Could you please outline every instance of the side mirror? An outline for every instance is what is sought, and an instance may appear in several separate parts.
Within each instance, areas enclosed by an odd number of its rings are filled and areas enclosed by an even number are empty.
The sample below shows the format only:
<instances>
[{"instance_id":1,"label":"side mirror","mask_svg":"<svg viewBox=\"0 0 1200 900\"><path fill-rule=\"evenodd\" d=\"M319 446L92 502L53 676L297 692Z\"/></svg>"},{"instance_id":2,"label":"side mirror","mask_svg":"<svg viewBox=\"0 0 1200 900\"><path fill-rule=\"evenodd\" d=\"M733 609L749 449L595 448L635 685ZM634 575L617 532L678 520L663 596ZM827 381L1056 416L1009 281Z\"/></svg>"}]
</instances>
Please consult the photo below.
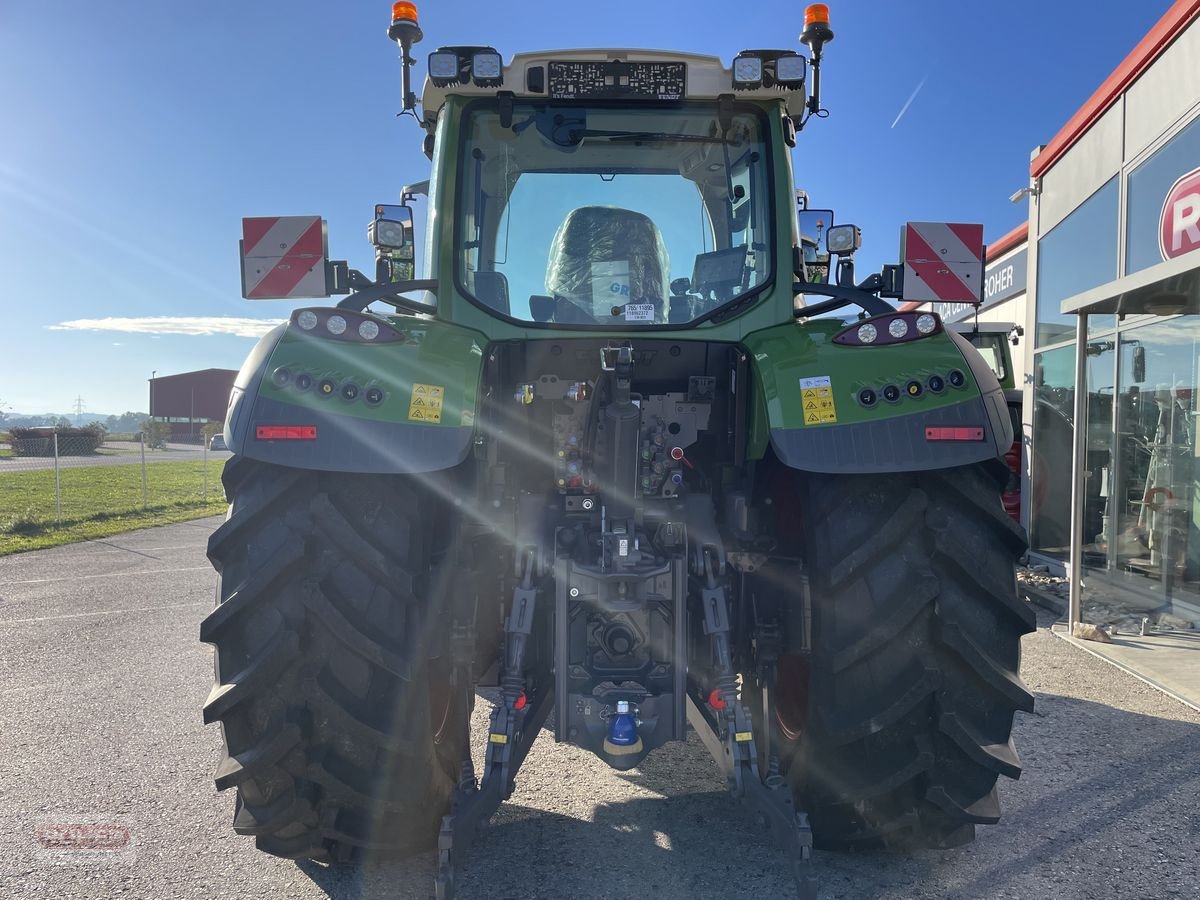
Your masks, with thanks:
<instances>
[{"instance_id":1,"label":"side mirror","mask_svg":"<svg viewBox=\"0 0 1200 900\"><path fill-rule=\"evenodd\" d=\"M412 260L414 256L413 225L413 212L410 207L401 205L381 205L375 206L375 217L368 227L368 237L372 245L392 258L408 260Z\"/></svg>"},{"instance_id":2,"label":"side mirror","mask_svg":"<svg viewBox=\"0 0 1200 900\"><path fill-rule=\"evenodd\" d=\"M1144 382L1146 378L1146 355L1144 346L1140 345L1134 347L1132 358L1132 380L1136 383L1140 384Z\"/></svg>"},{"instance_id":3,"label":"side mirror","mask_svg":"<svg viewBox=\"0 0 1200 900\"><path fill-rule=\"evenodd\" d=\"M800 265L804 266L803 280L812 283L829 283L829 254L825 247L825 236L834 221L833 210L803 208L798 213L798 240L796 270L799 275Z\"/></svg>"}]
</instances>

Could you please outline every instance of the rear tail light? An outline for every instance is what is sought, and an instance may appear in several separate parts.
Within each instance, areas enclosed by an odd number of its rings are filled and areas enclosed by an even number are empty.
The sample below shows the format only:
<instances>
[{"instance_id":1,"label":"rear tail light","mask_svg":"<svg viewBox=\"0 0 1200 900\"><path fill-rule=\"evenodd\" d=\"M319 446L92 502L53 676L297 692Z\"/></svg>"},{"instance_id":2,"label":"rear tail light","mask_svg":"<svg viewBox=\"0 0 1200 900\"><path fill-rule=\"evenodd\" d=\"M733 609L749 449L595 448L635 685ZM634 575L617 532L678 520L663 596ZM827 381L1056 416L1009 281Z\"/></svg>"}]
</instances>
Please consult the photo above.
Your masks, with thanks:
<instances>
[{"instance_id":1,"label":"rear tail light","mask_svg":"<svg viewBox=\"0 0 1200 900\"><path fill-rule=\"evenodd\" d=\"M386 319L368 314L351 312L346 310L317 308L296 310L290 320L299 328L317 337L363 344L394 342L403 342L407 339L405 333L394 328Z\"/></svg>"},{"instance_id":2,"label":"rear tail light","mask_svg":"<svg viewBox=\"0 0 1200 900\"><path fill-rule=\"evenodd\" d=\"M920 339L939 333L943 330L940 317L933 313L902 313L898 312L875 317L853 324L837 334L833 339L834 343L850 346L882 346Z\"/></svg>"},{"instance_id":3,"label":"rear tail light","mask_svg":"<svg viewBox=\"0 0 1200 900\"><path fill-rule=\"evenodd\" d=\"M948 427L934 426L927 426L925 432L927 441L965 441L970 442L981 441L985 439L984 427L974 426L952 426Z\"/></svg>"},{"instance_id":4,"label":"rear tail light","mask_svg":"<svg viewBox=\"0 0 1200 900\"><path fill-rule=\"evenodd\" d=\"M256 438L260 440L315 440L317 436L317 427L313 425L261 425L256 427Z\"/></svg>"}]
</instances>

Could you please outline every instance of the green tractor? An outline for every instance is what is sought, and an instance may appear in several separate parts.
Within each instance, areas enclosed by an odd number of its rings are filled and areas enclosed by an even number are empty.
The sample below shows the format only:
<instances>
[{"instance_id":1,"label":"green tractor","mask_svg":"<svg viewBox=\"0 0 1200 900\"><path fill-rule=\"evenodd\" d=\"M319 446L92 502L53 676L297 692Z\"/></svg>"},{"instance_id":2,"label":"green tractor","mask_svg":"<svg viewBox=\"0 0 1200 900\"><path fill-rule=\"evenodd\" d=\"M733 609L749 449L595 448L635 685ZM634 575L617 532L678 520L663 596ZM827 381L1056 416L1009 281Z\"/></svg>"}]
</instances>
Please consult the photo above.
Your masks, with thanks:
<instances>
[{"instance_id":1,"label":"green tractor","mask_svg":"<svg viewBox=\"0 0 1200 900\"><path fill-rule=\"evenodd\" d=\"M859 230L819 212L819 253L793 187L791 148L820 105L821 48L833 37L824 6L809 7L801 40L811 51L746 50L728 68L716 57L625 49L517 54L506 66L492 47L442 47L431 54L421 103L409 86L412 46L421 36L412 4L397 3L389 34L402 48L404 110L419 122L433 169L428 184L405 188L400 206L379 205L368 230L378 258L373 279L327 257L320 218L262 218L243 221L243 291L248 298L348 295L334 306L302 308L260 341L237 376L226 421L228 518L209 541L220 601L200 630L216 650L216 685L204 707L205 722L220 722L227 753L215 774L218 789L237 788L234 828L272 855L333 861L439 849L438 896L453 894L455 867L479 826L512 793L518 769L553 708L553 735L624 771L694 727L713 754L731 790L797 862L813 847L954 847L1000 816L996 778L1021 772L1010 734L1014 712L1034 704L1018 675L1020 639L1034 624L1013 583L1025 536L1000 505L1013 435L1002 389L979 353L931 313L898 312L889 299L914 299L946 275L953 252L906 242L906 262L855 282ZM469 724L478 689L494 699L483 761L471 758ZM424 280L415 280L413 198L427 194ZM962 279L978 300L983 246ZM813 894L808 867L796 865L801 893ZM962 238L972 227L935 226Z\"/></svg>"}]
</instances>

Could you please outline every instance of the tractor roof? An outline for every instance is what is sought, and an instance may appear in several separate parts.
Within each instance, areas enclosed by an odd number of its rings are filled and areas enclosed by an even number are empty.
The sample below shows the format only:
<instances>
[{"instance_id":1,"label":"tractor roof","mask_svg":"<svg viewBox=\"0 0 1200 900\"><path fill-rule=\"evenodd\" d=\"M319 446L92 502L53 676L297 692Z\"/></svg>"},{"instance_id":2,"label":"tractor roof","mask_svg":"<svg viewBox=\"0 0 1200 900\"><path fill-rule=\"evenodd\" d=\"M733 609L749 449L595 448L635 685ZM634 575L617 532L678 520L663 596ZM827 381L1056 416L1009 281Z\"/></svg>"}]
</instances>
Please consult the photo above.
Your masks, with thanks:
<instances>
[{"instance_id":1,"label":"tractor roof","mask_svg":"<svg viewBox=\"0 0 1200 900\"><path fill-rule=\"evenodd\" d=\"M511 92L516 98L537 99L564 99L551 92L548 82L550 63L670 63L674 72L680 64L685 68L684 91L682 96L665 93L659 96L627 90L615 98L630 104L665 99L714 99L722 95L732 95L739 99L787 99L790 114L800 114L805 100L805 90L785 90L778 87L733 90L733 72L717 56L663 50L608 48L598 49L545 50L515 54L502 69L502 82L498 85L480 86L467 78L466 83L437 84L427 76L422 95L422 104L426 120L432 119L450 95L478 97L496 96L500 91ZM471 51L485 48L445 47L436 52L460 52L466 60ZM614 99L595 93L578 93L577 97L582 102L598 99Z\"/></svg>"}]
</instances>

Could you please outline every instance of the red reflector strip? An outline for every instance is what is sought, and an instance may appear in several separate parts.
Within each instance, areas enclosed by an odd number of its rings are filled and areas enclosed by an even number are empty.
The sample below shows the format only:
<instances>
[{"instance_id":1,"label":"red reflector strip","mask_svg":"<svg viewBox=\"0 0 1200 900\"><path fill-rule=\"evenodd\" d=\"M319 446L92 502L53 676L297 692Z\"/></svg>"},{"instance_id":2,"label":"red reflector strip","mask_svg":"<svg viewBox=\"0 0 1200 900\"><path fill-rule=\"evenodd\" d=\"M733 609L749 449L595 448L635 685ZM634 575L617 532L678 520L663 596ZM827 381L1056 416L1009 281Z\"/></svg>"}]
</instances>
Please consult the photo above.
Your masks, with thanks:
<instances>
[{"instance_id":1,"label":"red reflector strip","mask_svg":"<svg viewBox=\"0 0 1200 900\"><path fill-rule=\"evenodd\" d=\"M317 436L317 427L313 425L296 426L291 425L283 426L256 426L256 438L260 440L314 440Z\"/></svg>"},{"instance_id":2,"label":"red reflector strip","mask_svg":"<svg viewBox=\"0 0 1200 900\"><path fill-rule=\"evenodd\" d=\"M926 427L925 434L927 441L983 441L985 436L983 427L969 426L967 427Z\"/></svg>"}]
</instances>

